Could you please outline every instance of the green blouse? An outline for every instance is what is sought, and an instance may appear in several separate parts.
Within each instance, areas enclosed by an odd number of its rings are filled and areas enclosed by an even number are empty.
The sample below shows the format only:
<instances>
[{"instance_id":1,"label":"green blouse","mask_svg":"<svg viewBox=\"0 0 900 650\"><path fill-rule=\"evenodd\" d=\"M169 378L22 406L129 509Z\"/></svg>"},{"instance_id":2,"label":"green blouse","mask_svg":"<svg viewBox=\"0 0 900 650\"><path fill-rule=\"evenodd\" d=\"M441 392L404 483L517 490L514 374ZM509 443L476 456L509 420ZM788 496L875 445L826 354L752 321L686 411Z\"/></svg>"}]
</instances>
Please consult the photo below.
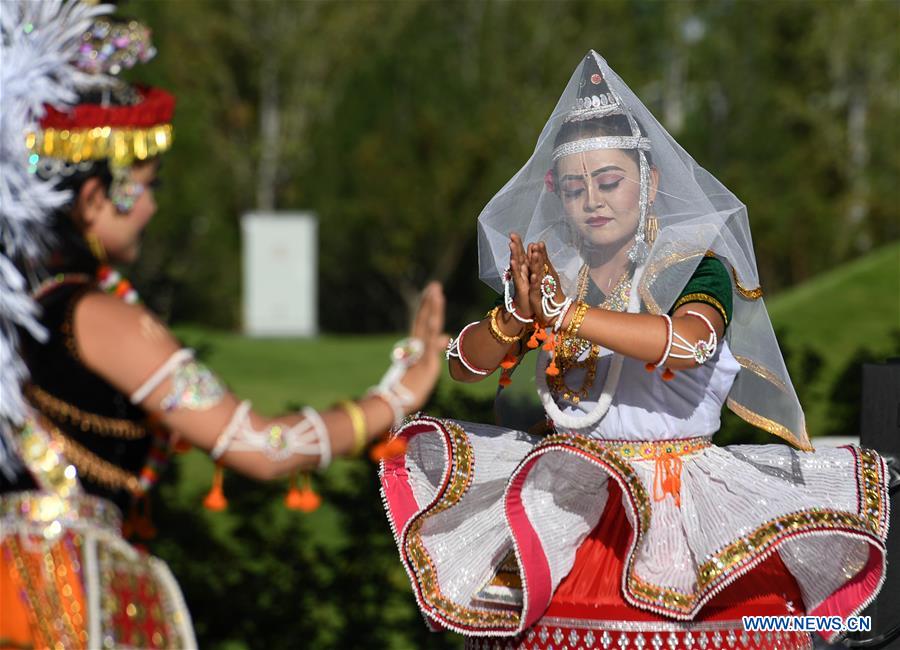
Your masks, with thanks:
<instances>
[{"instance_id":1,"label":"green blouse","mask_svg":"<svg viewBox=\"0 0 900 650\"><path fill-rule=\"evenodd\" d=\"M703 258L671 309L670 314L686 303L697 302L708 304L717 310L722 316L726 325L730 322L733 311L733 296L731 279L725 266L719 259L710 256Z\"/></svg>"}]
</instances>

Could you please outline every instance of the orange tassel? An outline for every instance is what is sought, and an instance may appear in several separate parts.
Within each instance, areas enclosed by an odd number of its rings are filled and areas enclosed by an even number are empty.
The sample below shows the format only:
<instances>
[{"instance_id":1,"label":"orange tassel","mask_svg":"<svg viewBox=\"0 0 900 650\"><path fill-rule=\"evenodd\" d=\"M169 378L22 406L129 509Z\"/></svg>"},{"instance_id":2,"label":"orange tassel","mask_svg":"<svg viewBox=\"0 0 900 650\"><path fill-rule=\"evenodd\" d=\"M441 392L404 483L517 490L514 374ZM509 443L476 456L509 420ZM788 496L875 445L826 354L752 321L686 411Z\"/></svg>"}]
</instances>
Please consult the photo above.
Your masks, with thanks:
<instances>
[{"instance_id":1,"label":"orange tassel","mask_svg":"<svg viewBox=\"0 0 900 650\"><path fill-rule=\"evenodd\" d=\"M517 361L517 357L512 354L508 352L504 357L499 366L504 369L510 369L515 366Z\"/></svg>"},{"instance_id":2,"label":"orange tassel","mask_svg":"<svg viewBox=\"0 0 900 650\"><path fill-rule=\"evenodd\" d=\"M558 368L555 363L555 359L552 359L546 370L546 374L549 376L557 376L560 372Z\"/></svg>"},{"instance_id":3,"label":"orange tassel","mask_svg":"<svg viewBox=\"0 0 900 650\"><path fill-rule=\"evenodd\" d=\"M551 351L555 348L556 340L555 335L551 332L545 334L545 342L542 348L545 351Z\"/></svg>"},{"instance_id":4,"label":"orange tassel","mask_svg":"<svg viewBox=\"0 0 900 650\"><path fill-rule=\"evenodd\" d=\"M310 478L308 474L304 474L304 485L302 489L298 489L296 485L296 476L291 477L289 490L285 497L284 503L287 508L293 510L297 510L307 513L313 512L321 506L321 497L313 490Z\"/></svg>"},{"instance_id":5,"label":"orange tassel","mask_svg":"<svg viewBox=\"0 0 900 650\"><path fill-rule=\"evenodd\" d=\"M512 383L511 377L507 373L502 373L499 379L499 385L504 388L508 386Z\"/></svg>"},{"instance_id":6,"label":"orange tassel","mask_svg":"<svg viewBox=\"0 0 900 650\"><path fill-rule=\"evenodd\" d=\"M537 328L535 335L538 341L543 341L547 338L548 334L548 329L544 328L545 329Z\"/></svg>"},{"instance_id":7,"label":"orange tassel","mask_svg":"<svg viewBox=\"0 0 900 650\"><path fill-rule=\"evenodd\" d=\"M662 379L665 381L669 381L673 379L675 375L673 371L671 369L667 368L666 368L662 374Z\"/></svg>"},{"instance_id":8,"label":"orange tassel","mask_svg":"<svg viewBox=\"0 0 900 650\"><path fill-rule=\"evenodd\" d=\"M529 349L534 349L538 347L539 341L537 337L538 329L535 329L526 344Z\"/></svg>"},{"instance_id":9,"label":"orange tassel","mask_svg":"<svg viewBox=\"0 0 900 650\"><path fill-rule=\"evenodd\" d=\"M393 438L384 440L373 446L370 452L370 456L373 461L378 462L396 457L404 454L407 448L407 440L400 438Z\"/></svg>"},{"instance_id":10,"label":"orange tassel","mask_svg":"<svg viewBox=\"0 0 900 650\"><path fill-rule=\"evenodd\" d=\"M654 501L662 501L668 493L672 496L676 507L680 507L680 498L681 472L683 463L680 457L673 453L663 453L656 458L654 476Z\"/></svg>"},{"instance_id":11,"label":"orange tassel","mask_svg":"<svg viewBox=\"0 0 900 650\"><path fill-rule=\"evenodd\" d=\"M213 484L210 491L206 496L203 502L204 507L209 510L216 512L224 511L227 507L228 503L223 490L223 484L224 472L221 466L217 464L214 471Z\"/></svg>"},{"instance_id":12,"label":"orange tassel","mask_svg":"<svg viewBox=\"0 0 900 650\"><path fill-rule=\"evenodd\" d=\"M646 371L651 373L655 371L656 367L653 363L649 362L644 365Z\"/></svg>"}]
</instances>

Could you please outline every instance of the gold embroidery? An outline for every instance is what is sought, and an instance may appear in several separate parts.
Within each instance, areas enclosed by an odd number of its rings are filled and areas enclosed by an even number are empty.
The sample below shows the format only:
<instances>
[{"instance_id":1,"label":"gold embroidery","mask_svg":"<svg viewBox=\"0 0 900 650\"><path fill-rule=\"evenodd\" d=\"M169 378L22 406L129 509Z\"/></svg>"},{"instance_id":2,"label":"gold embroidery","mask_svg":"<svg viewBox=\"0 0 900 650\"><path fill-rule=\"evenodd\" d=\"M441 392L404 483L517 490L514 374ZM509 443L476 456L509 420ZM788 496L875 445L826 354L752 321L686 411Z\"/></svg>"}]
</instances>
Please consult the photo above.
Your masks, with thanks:
<instances>
[{"instance_id":1,"label":"gold embroidery","mask_svg":"<svg viewBox=\"0 0 900 650\"><path fill-rule=\"evenodd\" d=\"M627 460L654 460L662 454L673 454L677 456L687 455L708 448L711 444L710 438L705 437L669 440L633 442L603 440L599 441L603 447L616 453Z\"/></svg>"},{"instance_id":2,"label":"gold embroidery","mask_svg":"<svg viewBox=\"0 0 900 650\"><path fill-rule=\"evenodd\" d=\"M407 557L415 572L425 606L438 610L446 618L459 624L498 627L514 630L519 626L520 615L516 612L481 610L457 604L442 593L436 569L422 539L421 532L424 522L431 516L447 509L458 503L470 485L474 471L473 452L466 433L460 426L451 421L441 420L438 425L446 431L450 451L451 465L448 484L435 504L421 513L408 525L404 545Z\"/></svg>"},{"instance_id":3,"label":"gold embroidery","mask_svg":"<svg viewBox=\"0 0 900 650\"><path fill-rule=\"evenodd\" d=\"M737 291L745 298L751 300L757 300L762 297L763 291L761 287L758 287L754 289L749 289L744 286L739 279L733 266L732 269L732 274Z\"/></svg>"},{"instance_id":4,"label":"gold embroidery","mask_svg":"<svg viewBox=\"0 0 900 650\"><path fill-rule=\"evenodd\" d=\"M46 553L30 552L22 548L19 536L10 536L3 542L12 557L10 572L14 582L21 585L26 597L27 603L25 608L33 629L39 629L37 642L42 647L83 647L87 640L87 632L76 600L70 598L68 610L59 597L62 586L68 582L64 573L59 573L56 569L64 568L65 564L59 554L65 551L60 542L54 543ZM81 545L76 535L72 540L76 547ZM77 623L72 618L78 613Z\"/></svg>"},{"instance_id":5,"label":"gold embroidery","mask_svg":"<svg viewBox=\"0 0 900 650\"><path fill-rule=\"evenodd\" d=\"M656 301L650 290L650 286L655 283L661 273L673 265L702 256L709 256L709 250L705 253L696 252L690 253L670 253L659 258L654 258L646 267L643 274L638 288L638 292L644 304L649 312L653 314L660 314L664 312Z\"/></svg>"},{"instance_id":6,"label":"gold embroidery","mask_svg":"<svg viewBox=\"0 0 900 650\"><path fill-rule=\"evenodd\" d=\"M783 425L775 421L758 414L729 397L726 401L727 406L737 415L749 423L774 435L780 437L799 449L806 451L815 451L814 447L808 443L804 444L801 438L796 435L789 429ZM803 438L807 438L806 430L801 431Z\"/></svg>"},{"instance_id":7,"label":"gold embroidery","mask_svg":"<svg viewBox=\"0 0 900 650\"><path fill-rule=\"evenodd\" d=\"M753 372L776 386L783 391L787 391L787 386L776 374L764 366L755 362L746 356L735 355L735 358L741 366Z\"/></svg>"},{"instance_id":8,"label":"gold embroidery","mask_svg":"<svg viewBox=\"0 0 900 650\"><path fill-rule=\"evenodd\" d=\"M650 291L650 287L657 279L660 274L671 266L701 256L697 251L693 253L671 253L660 258L653 260L646 268L639 287L639 295L650 313L661 314L662 310ZM736 290L743 297L750 300L756 300L762 297L764 291L759 287L750 290L740 281L735 270L732 265L731 270ZM717 257L714 251L709 250L703 253L703 257Z\"/></svg>"},{"instance_id":9,"label":"gold embroidery","mask_svg":"<svg viewBox=\"0 0 900 650\"><path fill-rule=\"evenodd\" d=\"M699 567L697 577L698 591L694 594L687 594L648 583L629 571L628 582L629 591L638 599L656 607L663 606L681 613L691 613L705 595L731 576L739 569L759 557L774 544L789 536L809 530L848 529L858 533L883 539L886 533L884 493L880 488L880 463L875 453L866 449L858 449L860 490L867 508L860 515L828 509L816 509L787 514L766 523L715 553Z\"/></svg>"},{"instance_id":10,"label":"gold embroidery","mask_svg":"<svg viewBox=\"0 0 900 650\"><path fill-rule=\"evenodd\" d=\"M98 527L117 534L121 528L121 516L118 508L104 499L88 495L78 495L66 498L44 492L34 491L22 491L0 495L0 522L5 523L14 522L27 522L37 528L57 522L63 523L63 528L70 528L79 523ZM53 535L43 532L45 538L49 539Z\"/></svg>"},{"instance_id":11,"label":"gold embroidery","mask_svg":"<svg viewBox=\"0 0 900 650\"><path fill-rule=\"evenodd\" d=\"M694 302L698 302L710 305L718 311L722 317L725 324L729 322L727 313L721 302L711 295L704 293L690 293L683 296L678 299L670 311L673 312L683 305Z\"/></svg>"},{"instance_id":12,"label":"gold embroidery","mask_svg":"<svg viewBox=\"0 0 900 650\"><path fill-rule=\"evenodd\" d=\"M698 592L687 594L647 582L635 574L633 566L634 550L629 555L626 562L627 586L630 594L636 599L656 608L668 609L679 614L690 613L705 596L742 566L758 557L774 543L789 535L812 529L847 529L882 539L885 535L885 520L886 514L883 491L880 487L880 461L872 450L858 449L859 463L858 478L865 508L861 515L831 510L811 510L782 516L764 524L751 533L740 538L714 554L698 568ZM622 447L603 441L556 434L545 439L536 449L550 444L563 445L586 451L612 467L624 481L637 511L634 549L640 548L643 537L650 524L652 511L646 490L627 462L620 457ZM701 445L702 438L668 442L674 444L680 442L688 448L694 444ZM610 453L617 447L617 453Z\"/></svg>"},{"instance_id":13,"label":"gold embroidery","mask_svg":"<svg viewBox=\"0 0 900 650\"><path fill-rule=\"evenodd\" d=\"M83 411L77 407L54 396L33 383L25 387L25 394L31 404L45 415L55 420L68 422L83 431L127 439L139 439L147 436L149 432L143 427L129 420L106 417Z\"/></svg>"}]
</instances>

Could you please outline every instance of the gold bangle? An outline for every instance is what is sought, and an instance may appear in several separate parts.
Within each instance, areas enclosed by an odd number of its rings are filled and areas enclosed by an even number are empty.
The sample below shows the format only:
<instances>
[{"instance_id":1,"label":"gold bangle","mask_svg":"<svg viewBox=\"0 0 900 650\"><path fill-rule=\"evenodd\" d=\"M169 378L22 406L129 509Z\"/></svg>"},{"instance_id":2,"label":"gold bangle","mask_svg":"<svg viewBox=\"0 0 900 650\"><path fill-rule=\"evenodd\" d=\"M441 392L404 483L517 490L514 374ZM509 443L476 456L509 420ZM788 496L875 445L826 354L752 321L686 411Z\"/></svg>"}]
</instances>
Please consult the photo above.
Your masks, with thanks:
<instances>
[{"instance_id":1,"label":"gold bangle","mask_svg":"<svg viewBox=\"0 0 900 650\"><path fill-rule=\"evenodd\" d=\"M576 337L589 308L588 304L580 300L576 305L572 320L570 322L565 331L565 336L570 337Z\"/></svg>"},{"instance_id":2,"label":"gold bangle","mask_svg":"<svg viewBox=\"0 0 900 650\"><path fill-rule=\"evenodd\" d=\"M510 345L519 342L522 336L522 332L521 332L515 336L508 336L501 330L497 321L497 316L501 307L498 306L493 308L489 313L490 319L490 331L493 337L500 343L506 345Z\"/></svg>"},{"instance_id":3,"label":"gold bangle","mask_svg":"<svg viewBox=\"0 0 900 650\"><path fill-rule=\"evenodd\" d=\"M351 454L354 456L360 454L365 447L367 439L367 428L364 411L357 403L349 400L343 400L337 404L347 415L351 421L354 437L354 445Z\"/></svg>"}]
</instances>

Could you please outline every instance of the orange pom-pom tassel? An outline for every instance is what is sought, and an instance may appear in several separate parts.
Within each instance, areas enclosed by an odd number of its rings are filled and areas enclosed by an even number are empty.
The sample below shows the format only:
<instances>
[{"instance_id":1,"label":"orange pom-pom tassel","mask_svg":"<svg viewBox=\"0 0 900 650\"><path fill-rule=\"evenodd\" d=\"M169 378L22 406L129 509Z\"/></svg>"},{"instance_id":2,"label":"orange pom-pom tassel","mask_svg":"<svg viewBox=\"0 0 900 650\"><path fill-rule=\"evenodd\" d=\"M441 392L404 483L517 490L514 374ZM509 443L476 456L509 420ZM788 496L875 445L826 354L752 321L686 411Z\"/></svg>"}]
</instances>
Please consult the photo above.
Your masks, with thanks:
<instances>
[{"instance_id":1,"label":"orange pom-pom tassel","mask_svg":"<svg viewBox=\"0 0 900 650\"><path fill-rule=\"evenodd\" d=\"M499 385L504 388L508 386L512 383L511 377L506 373L500 375L499 381Z\"/></svg>"},{"instance_id":2,"label":"orange pom-pom tassel","mask_svg":"<svg viewBox=\"0 0 900 650\"><path fill-rule=\"evenodd\" d=\"M194 447L189 442L182 438L180 438L173 444L172 451L177 454L182 454L186 453Z\"/></svg>"},{"instance_id":3,"label":"orange pom-pom tassel","mask_svg":"<svg viewBox=\"0 0 900 650\"><path fill-rule=\"evenodd\" d=\"M545 338L546 338L544 345L541 347L545 351L551 351L555 348L556 342L556 336L552 333L548 333Z\"/></svg>"},{"instance_id":4,"label":"orange pom-pom tassel","mask_svg":"<svg viewBox=\"0 0 900 650\"><path fill-rule=\"evenodd\" d=\"M644 367L647 372L654 372L656 369L656 365L650 362L647 362Z\"/></svg>"},{"instance_id":5,"label":"orange pom-pom tassel","mask_svg":"<svg viewBox=\"0 0 900 650\"><path fill-rule=\"evenodd\" d=\"M504 357L499 366L504 369L510 369L515 366L517 361L517 357L510 353L507 353Z\"/></svg>"},{"instance_id":6,"label":"orange pom-pom tassel","mask_svg":"<svg viewBox=\"0 0 900 650\"><path fill-rule=\"evenodd\" d=\"M534 349L538 347L539 343L537 336L539 330L535 329L532 333L531 337L529 339L526 344L529 349Z\"/></svg>"},{"instance_id":7,"label":"orange pom-pom tassel","mask_svg":"<svg viewBox=\"0 0 900 650\"><path fill-rule=\"evenodd\" d=\"M666 368L662 374L662 379L665 381L669 381L674 378L675 374L674 373L671 369L667 368Z\"/></svg>"},{"instance_id":8,"label":"orange pom-pom tassel","mask_svg":"<svg viewBox=\"0 0 900 650\"><path fill-rule=\"evenodd\" d=\"M314 511L320 507L321 503L321 497L313 490L310 477L304 474L304 484L301 490L297 488L295 481L295 477L292 477L290 487L284 501L285 505L288 509L301 511L305 513L309 513Z\"/></svg>"},{"instance_id":9,"label":"orange pom-pom tassel","mask_svg":"<svg viewBox=\"0 0 900 650\"><path fill-rule=\"evenodd\" d=\"M536 335L537 340L542 341L546 340L548 335L548 331L545 327L545 329L538 328L535 332L535 337Z\"/></svg>"},{"instance_id":10,"label":"orange pom-pom tassel","mask_svg":"<svg viewBox=\"0 0 900 650\"><path fill-rule=\"evenodd\" d=\"M557 376L560 372L558 368L555 363L555 359L551 361L551 362L547 368L546 373L549 376Z\"/></svg>"},{"instance_id":11,"label":"orange pom-pom tassel","mask_svg":"<svg viewBox=\"0 0 900 650\"><path fill-rule=\"evenodd\" d=\"M404 454L407 448L407 439L397 438L392 439L384 440L373 446L370 452L370 456L373 461L377 462L390 459Z\"/></svg>"},{"instance_id":12,"label":"orange pom-pom tassel","mask_svg":"<svg viewBox=\"0 0 900 650\"><path fill-rule=\"evenodd\" d=\"M213 484L211 489L204 499L203 504L206 509L216 512L222 511L227 508L228 503L223 490L223 481L224 473L221 466L216 465L213 480Z\"/></svg>"}]
</instances>

